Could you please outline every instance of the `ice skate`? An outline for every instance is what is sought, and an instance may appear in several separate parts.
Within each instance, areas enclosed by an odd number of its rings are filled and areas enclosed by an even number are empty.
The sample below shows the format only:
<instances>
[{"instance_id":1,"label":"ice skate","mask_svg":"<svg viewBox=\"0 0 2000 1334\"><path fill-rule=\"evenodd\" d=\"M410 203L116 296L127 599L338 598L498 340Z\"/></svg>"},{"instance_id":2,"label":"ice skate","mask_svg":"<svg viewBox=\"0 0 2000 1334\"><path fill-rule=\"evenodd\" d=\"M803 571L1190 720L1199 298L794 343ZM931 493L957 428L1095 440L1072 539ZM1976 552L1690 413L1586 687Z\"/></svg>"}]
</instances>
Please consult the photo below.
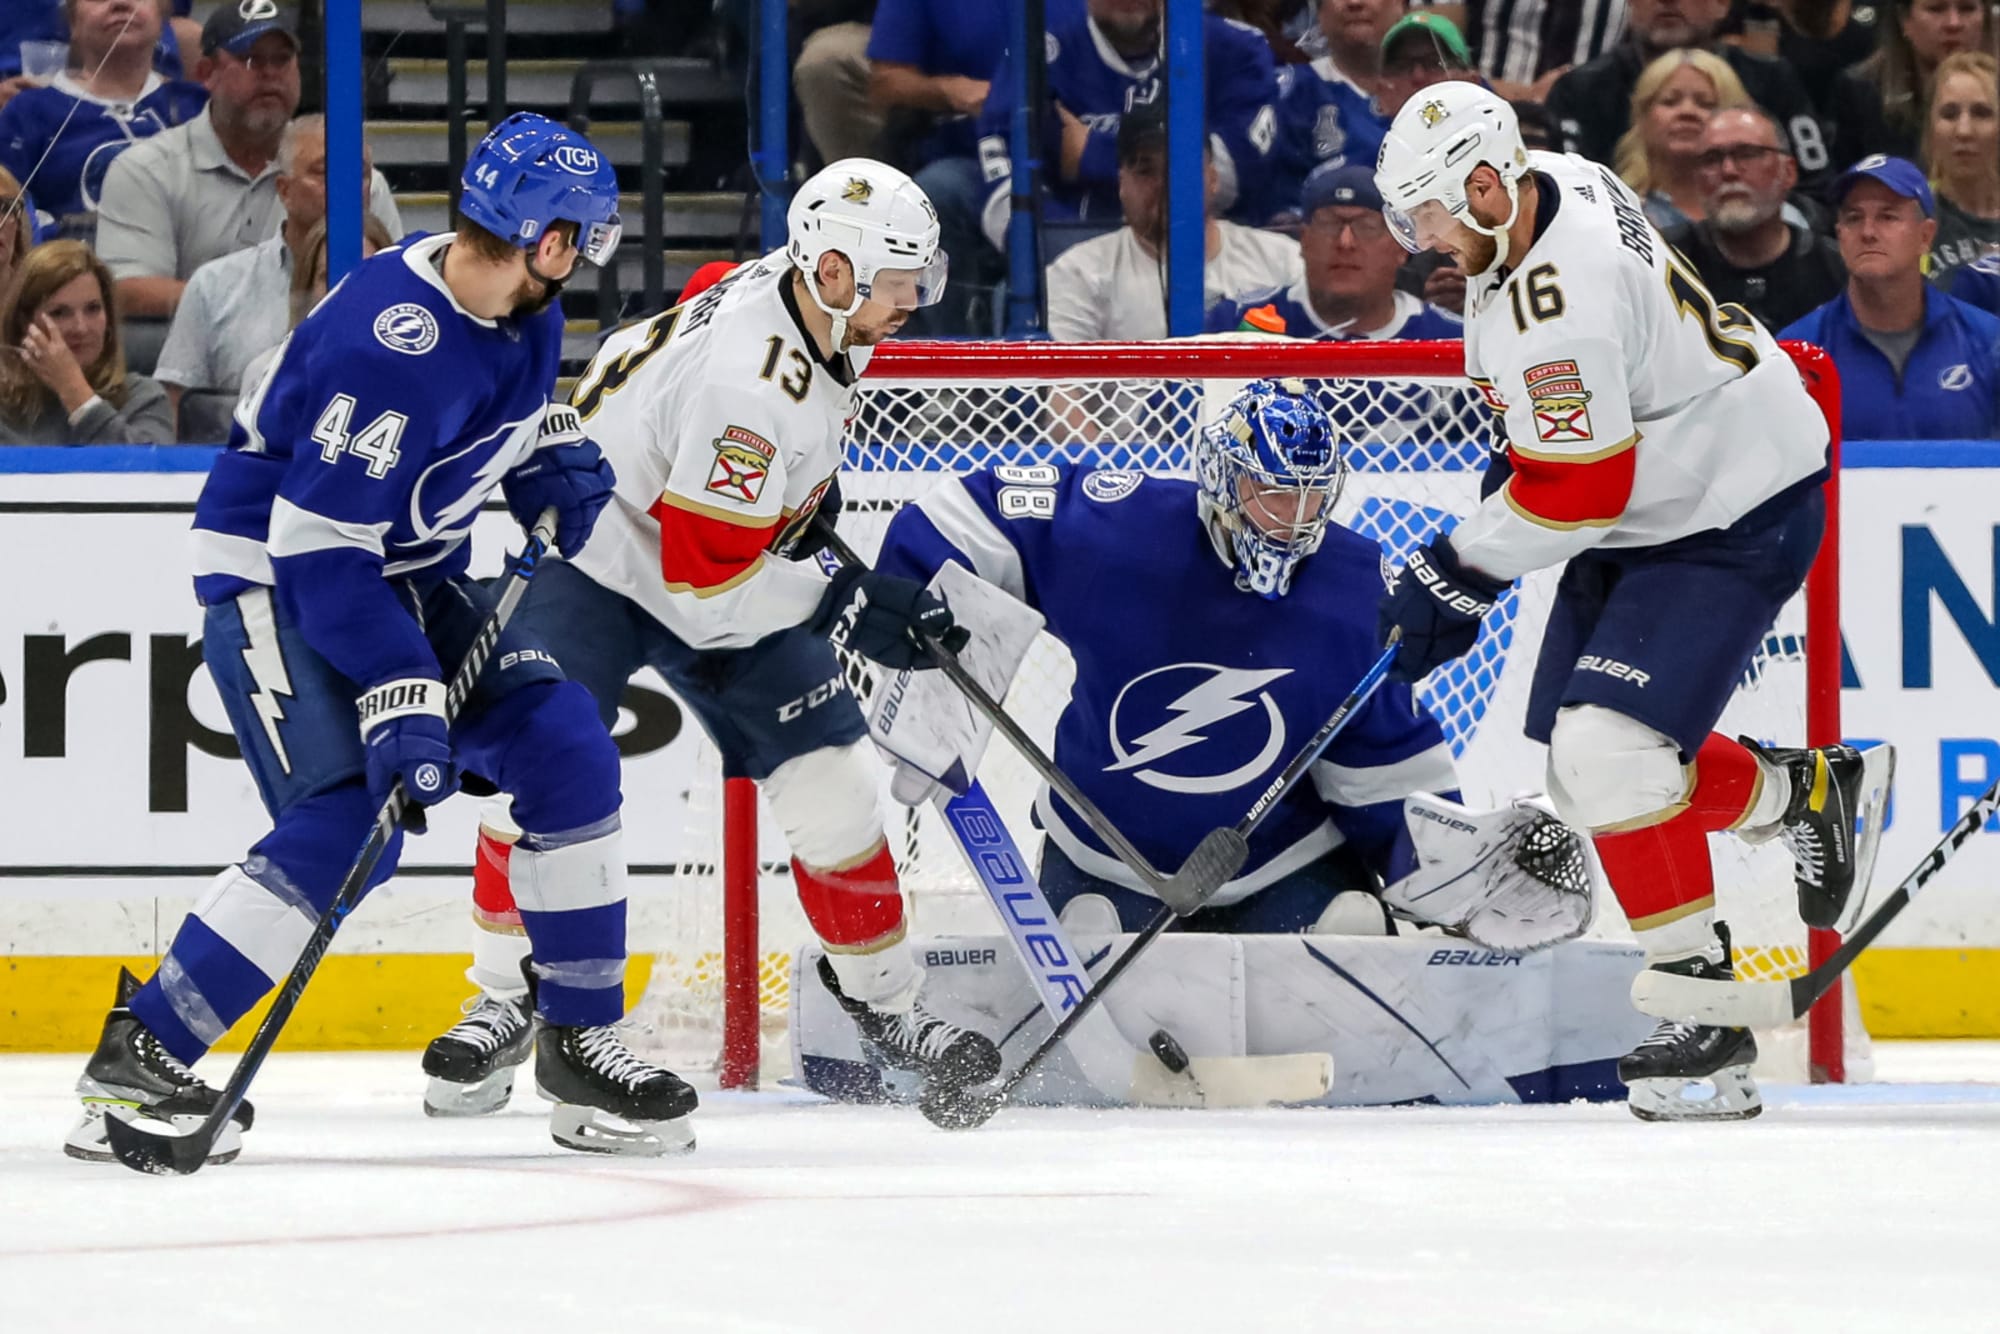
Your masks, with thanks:
<instances>
[{"instance_id":1,"label":"ice skate","mask_svg":"<svg viewBox=\"0 0 2000 1334\"><path fill-rule=\"evenodd\" d=\"M559 1145L584 1152L646 1156L692 1151L696 1143L690 1116L699 1103L696 1092L672 1072L644 1060L627 1050L618 1026L576 1027L544 1025L535 1043L535 1077L539 1093L556 1104L551 1113L551 1135Z\"/></svg>"},{"instance_id":2,"label":"ice skate","mask_svg":"<svg viewBox=\"0 0 2000 1334\"><path fill-rule=\"evenodd\" d=\"M929 1092L953 1093L991 1081L1000 1072L1001 1060L997 1047L984 1035L947 1022L913 1001L906 1012L888 1012L846 996L826 955L817 963L821 981L859 1028L864 1050L876 1064L921 1075Z\"/></svg>"},{"instance_id":3,"label":"ice skate","mask_svg":"<svg viewBox=\"0 0 2000 1334\"><path fill-rule=\"evenodd\" d=\"M1738 739L1764 762L1784 768L1790 778L1791 797L1777 830L1793 856L1800 918L1814 928L1846 928L1861 905L1855 894L1858 875L1870 870L1894 772L1895 748L1883 744L1865 752L1845 745L1806 749L1769 748L1744 737Z\"/></svg>"},{"instance_id":4,"label":"ice skate","mask_svg":"<svg viewBox=\"0 0 2000 1334\"><path fill-rule=\"evenodd\" d=\"M1758 1116L1763 1101L1751 1071L1758 1055L1755 1039L1750 1030L1667 1020L1619 1062L1618 1075L1628 1088L1628 1106L1635 1116L1647 1121L1740 1120ZM1654 969L1707 979L1730 980L1734 975L1727 927L1718 922L1719 960L1706 953L1651 965ZM1690 1096L1702 1084L1709 1086L1705 1095Z\"/></svg>"},{"instance_id":5,"label":"ice skate","mask_svg":"<svg viewBox=\"0 0 2000 1334\"><path fill-rule=\"evenodd\" d=\"M483 992L466 1002L463 1019L429 1044L422 1058L423 1071L430 1077L423 1102L426 1115L437 1117L480 1116L503 1110L510 1099L516 1068L526 1061L534 1044L536 1024L526 994L507 999Z\"/></svg>"},{"instance_id":6,"label":"ice skate","mask_svg":"<svg viewBox=\"0 0 2000 1334\"><path fill-rule=\"evenodd\" d=\"M120 969L115 1005L107 1015L101 1038L76 1086L84 1107L83 1116L64 1141L66 1155L92 1162L115 1162L105 1128L105 1117L150 1118L184 1132L193 1129L216 1107L221 1095L170 1054L126 1007L141 984L128 970ZM207 1162L221 1164L234 1160L241 1151L241 1132L251 1127L255 1113L248 1100L239 1104L211 1150Z\"/></svg>"}]
</instances>

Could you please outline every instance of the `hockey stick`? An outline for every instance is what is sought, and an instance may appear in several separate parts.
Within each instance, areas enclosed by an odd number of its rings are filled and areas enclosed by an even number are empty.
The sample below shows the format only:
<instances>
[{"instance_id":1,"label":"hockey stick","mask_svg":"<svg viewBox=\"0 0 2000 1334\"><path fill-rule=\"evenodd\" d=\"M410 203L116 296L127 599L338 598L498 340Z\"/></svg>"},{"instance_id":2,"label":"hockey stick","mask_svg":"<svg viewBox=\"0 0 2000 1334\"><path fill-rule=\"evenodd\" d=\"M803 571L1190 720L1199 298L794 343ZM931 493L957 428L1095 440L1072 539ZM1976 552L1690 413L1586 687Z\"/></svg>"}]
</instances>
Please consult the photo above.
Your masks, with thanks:
<instances>
[{"instance_id":1,"label":"hockey stick","mask_svg":"<svg viewBox=\"0 0 2000 1334\"><path fill-rule=\"evenodd\" d=\"M344 881L325 910L234 1069L217 1104L200 1125L187 1134L158 1133L116 1116L107 1118L106 1129L113 1153L128 1167L147 1173L189 1175L200 1169L286 1024L342 922L358 903L363 888L394 833L408 799L400 780L379 810L369 834ZM514 560L494 609L486 616L451 681L444 704L447 724L458 715L556 535L557 513L553 506L540 514L521 554Z\"/></svg>"},{"instance_id":2,"label":"hockey stick","mask_svg":"<svg viewBox=\"0 0 2000 1334\"><path fill-rule=\"evenodd\" d=\"M1636 977L1631 995L1635 1006L1648 1015L1733 1027L1772 1027L1801 1017L1833 987L1855 959L1920 894L1967 840L2000 808L2000 780L1983 793L1899 885L1826 960L1802 975L1791 979L1729 981L1696 979L1658 970L1646 969Z\"/></svg>"},{"instance_id":3,"label":"hockey stick","mask_svg":"<svg viewBox=\"0 0 2000 1334\"><path fill-rule=\"evenodd\" d=\"M1120 1103L1169 1107L1242 1107L1306 1101L1322 1096L1331 1085L1332 1065L1329 1054L1189 1058L1167 1029L1155 1030L1144 1053L1127 1042L1107 1013L1100 1011L1073 1032L1067 1045L1085 1079L1099 1092ZM1074 947L998 812L976 779L966 794L950 799L943 812L964 856L993 905L1052 1022L1060 1022L1066 1010L1077 1003L1089 984L1086 957Z\"/></svg>"},{"instance_id":4,"label":"hockey stick","mask_svg":"<svg viewBox=\"0 0 2000 1334\"><path fill-rule=\"evenodd\" d=\"M1171 877L1159 871L1019 726L962 665L956 654L933 637L925 636L925 646L940 669L1050 787L1062 796L1092 830L1156 897L1182 915L1198 910L1218 888L1234 875L1247 858L1247 846L1239 832L1218 828L1208 833ZM867 570L867 564L824 518L816 520L827 547L845 564Z\"/></svg>"},{"instance_id":5,"label":"hockey stick","mask_svg":"<svg viewBox=\"0 0 2000 1334\"><path fill-rule=\"evenodd\" d=\"M1162 907L1130 945L1024 1062L990 1094L964 1093L949 1102L927 1098L921 1107L928 1119L945 1128L971 1128L982 1124L1003 1106L1013 1091L1091 1011L1103 995L1180 913L1164 900ZM1386 676L1400 649L1401 632L1392 630L1388 646L1316 734L1257 799L1233 829L1214 831L1231 835L1246 853L1248 837L1275 805L1320 757L1356 710L1373 695ZM1240 867L1244 854L1239 853L1236 865Z\"/></svg>"}]
</instances>

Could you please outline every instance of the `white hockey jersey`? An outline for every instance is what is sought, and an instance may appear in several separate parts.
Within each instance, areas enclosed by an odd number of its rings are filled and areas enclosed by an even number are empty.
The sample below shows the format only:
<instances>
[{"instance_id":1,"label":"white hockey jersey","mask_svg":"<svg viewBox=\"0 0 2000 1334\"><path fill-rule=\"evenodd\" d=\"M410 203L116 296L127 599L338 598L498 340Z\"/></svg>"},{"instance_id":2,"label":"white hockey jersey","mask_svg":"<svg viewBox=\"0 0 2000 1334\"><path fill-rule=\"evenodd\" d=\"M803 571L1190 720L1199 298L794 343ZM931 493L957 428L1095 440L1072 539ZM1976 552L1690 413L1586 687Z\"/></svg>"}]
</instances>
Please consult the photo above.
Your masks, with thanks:
<instances>
[{"instance_id":1,"label":"white hockey jersey","mask_svg":"<svg viewBox=\"0 0 2000 1334\"><path fill-rule=\"evenodd\" d=\"M786 561L783 554L815 513L839 465L844 424L853 411L854 384L871 351L860 347L826 362L803 326L790 285L793 267L781 251L745 265L694 300L610 337L579 381L571 399L617 475L616 494L574 564L596 581L636 601L683 641L697 648L739 648L810 618L827 584L815 563Z\"/></svg>"},{"instance_id":2,"label":"white hockey jersey","mask_svg":"<svg viewBox=\"0 0 2000 1334\"><path fill-rule=\"evenodd\" d=\"M1535 152L1529 161L1540 182L1539 215L1532 245L1513 264L1475 281L1468 298L1465 340L1466 371L1503 420L1513 475L1452 533L1451 544L1465 563L1498 579L1553 565L1592 546L1647 547L1727 525L1827 465L1828 426L1790 361L1769 333L1739 306L1718 304L1690 265L1650 225L1633 193L1610 170L1576 155Z\"/></svg>"}]
</instances>

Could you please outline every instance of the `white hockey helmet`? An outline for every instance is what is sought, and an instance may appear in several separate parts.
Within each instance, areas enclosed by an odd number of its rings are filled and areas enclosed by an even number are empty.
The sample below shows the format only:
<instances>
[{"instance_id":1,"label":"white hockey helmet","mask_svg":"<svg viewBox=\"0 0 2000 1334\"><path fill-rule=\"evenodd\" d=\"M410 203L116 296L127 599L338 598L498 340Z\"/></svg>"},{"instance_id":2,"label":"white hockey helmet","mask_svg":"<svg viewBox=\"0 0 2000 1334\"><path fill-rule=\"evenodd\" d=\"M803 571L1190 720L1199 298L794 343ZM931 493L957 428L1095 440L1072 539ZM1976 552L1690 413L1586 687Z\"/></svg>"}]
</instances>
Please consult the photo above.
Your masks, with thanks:
<instances>
[{"instance_id":1,"label":"white hockey helmet","mask_svg":"<svg viewBox=\"0 0 2000 1334\"><path fill-rule=\"evenodd\" d=\"M1419 226L1423 214L1455 217L1471 229L1496 239L1497 249L1489 270L1507 262L1507 233L1519 214L1518 180L1528 172L1528 157L1514 110L1501 96L1473 82L1447 81L1421 90L1404 103L1382 141L1375 177L1390 228L1407 249L1416 252L1428 248L1437 225ZM1465 187L1468 176L1481 164L1496 171L1511 203L1508 218L1496 227L1484 226L1470 212Z\"/></svg>"},{"instance_id":2,"label":"white hockey helmet","mask_svg":"<svg viewBox=\"0 0 2000 1334\"><path fill-rule=\"evenodd\" d=\"M870 296L904 310L935 304L945 288L948 260L940 244L939 220L932 202L907 173L872 159L850 158L834 161L804 183L795 194L788 209L788 257L806 277L806 286L816 305L834 318L834 345L844 342L845 322ZM819 262L827 252L838 252L848 259L855 276L855 296L847 309L835 309L821 296L816 278Z\"/></svg>"}]
</instances>

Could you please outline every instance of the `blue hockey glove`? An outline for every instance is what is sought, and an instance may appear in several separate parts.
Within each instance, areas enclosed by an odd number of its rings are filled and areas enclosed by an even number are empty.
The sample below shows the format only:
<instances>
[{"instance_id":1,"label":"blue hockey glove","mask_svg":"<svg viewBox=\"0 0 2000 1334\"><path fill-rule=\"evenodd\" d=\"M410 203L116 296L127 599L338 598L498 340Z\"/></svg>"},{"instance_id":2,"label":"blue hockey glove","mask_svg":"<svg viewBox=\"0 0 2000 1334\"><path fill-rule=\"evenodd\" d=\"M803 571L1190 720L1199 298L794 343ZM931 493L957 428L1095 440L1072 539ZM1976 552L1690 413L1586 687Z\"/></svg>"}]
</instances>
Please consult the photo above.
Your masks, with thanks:
<instances>
[{"instance_id":1,"label":"blue hockey glove","mask_svg":"<svg viewBox=\"0 0 2000 1334\"><path fill-rule=\"evenodd\" d=\"M444 704L447 687L439 680L421 677L392 680L366 690L357 701L365 752L366 780L371 799L379 808L400 778L408 798L402 824L413 833L425 832L424 807L441 801L458 789L461 780L449 739Z\"/></svg>"},{"instance_id":2,"label":"blue hockey glove","mask_svg":"<svg viewBox=\"0 0 2000 1334\"><path fill-rule=\"evenodd\" d=\"M504 476L500 485L511 513L524 529L531 529L543 510L553 506L559 515L555 546L563 557L572 558L583 546L601 512L611 499L617 477L596 444L583 433L580 415L568 405L552 405L545 414L539 446L526 460Z\"/></svg>"},{"instance_id":3,"label":"blue hockey glove","mask_svg":"<svg viewBox=\"0 0 2000 1334\"><path fill-rule=\"evenodd\" d=\"M1402 571L1389 579L1389 587L1378 607L1378 637L1385 645L1392 629L1402 629L1401 648L1389 672L1390 680L1416 682L1437 667L1468 652L1476 640L1482 620L1506 586L1462 565L1446 537L1440 536L1425 547L1413 551Z\"/></svg>"},{"instance_id":4,"label":"blue hockey glove","mask_svg":"<svg viewBox=\"0 0 2000 1334\"><path fill-rule=\"evenodd\" d=\"M922 642L922 634L938 639L955 654L969 642L969 631L956 624L948 605L915 581L854 566L844 566L833 575L808 630L827 638L834 646L856 652L894 671L910 668L925 669L937 666Z\"/></svg>"}]
</instances>

